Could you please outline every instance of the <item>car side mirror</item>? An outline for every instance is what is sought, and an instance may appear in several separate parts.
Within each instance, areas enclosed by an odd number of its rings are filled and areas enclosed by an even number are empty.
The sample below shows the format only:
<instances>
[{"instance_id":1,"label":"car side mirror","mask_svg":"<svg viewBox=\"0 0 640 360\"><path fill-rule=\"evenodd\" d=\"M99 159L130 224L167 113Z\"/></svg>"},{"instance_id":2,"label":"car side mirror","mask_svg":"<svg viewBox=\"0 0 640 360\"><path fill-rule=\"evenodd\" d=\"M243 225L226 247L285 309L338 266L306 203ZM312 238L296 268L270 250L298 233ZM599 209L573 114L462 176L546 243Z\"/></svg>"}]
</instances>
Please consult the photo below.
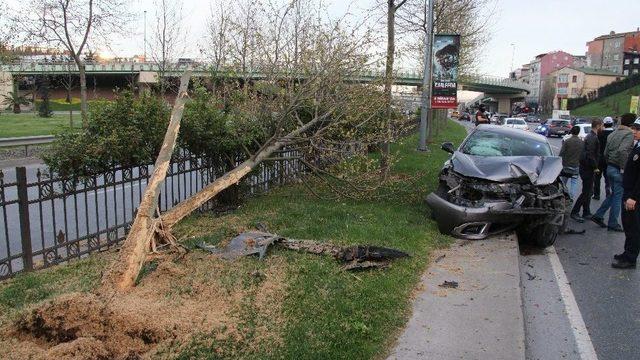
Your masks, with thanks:
<instances>
[{"instance_id":1,"label":"car side mirror","mask_svg":"<svg viewBox=\"0 0 640 360\"><path fill-rule=\"evenodd\" d=\"M441 148L443 150L449 153L453 154L455 151L453 143L449 142L444 142L446 143L442 143Z\"/></svg>"}]
</instances>

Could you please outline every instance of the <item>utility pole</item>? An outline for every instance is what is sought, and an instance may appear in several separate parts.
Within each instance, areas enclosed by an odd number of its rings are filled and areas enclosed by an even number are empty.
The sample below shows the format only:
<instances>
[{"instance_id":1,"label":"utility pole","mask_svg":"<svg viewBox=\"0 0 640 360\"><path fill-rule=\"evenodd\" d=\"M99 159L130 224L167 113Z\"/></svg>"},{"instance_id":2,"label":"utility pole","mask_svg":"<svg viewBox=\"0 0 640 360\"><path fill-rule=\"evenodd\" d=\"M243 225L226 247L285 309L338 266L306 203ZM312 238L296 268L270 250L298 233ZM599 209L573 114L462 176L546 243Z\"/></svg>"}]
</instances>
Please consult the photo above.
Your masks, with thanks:
<instances>
[{"instance_id":1,"label":"utility pole","mask_svg":"<svg viewBox=\"0 0 640 360\"><path fill-rule=\"evenodd\" d=\"M147 12L148 11L144 10L144 38L143 43L144 41L143 47L144 49L143 54L145 63L147 61L146 56L146 46L147 42L146 33L147 28L146 23L146 16Z\"/></svg>"},{"instance_id":2,"label":"utility pole","mask_svg":"<svg viewBox=\"0 0 640 360\"><path fill-rule=\"evenodd\" d=\"M514 60L515 48L515 44L513 43L511 43L512 50L511 65L510 72L513 72L514 70Z\"/></svg>"},{"instance_id":3,"label":"utility pole","mask_svg":"<svg viewBox=\"0 0 640 360\"><path fill-rule=\"evenodd\" d=\"M423 82L420 126L419 129L420 136L419 141L418 151L429 151L427 147L427 139L429 135L427 132L428 127L428 123L432 117L431 114L431 90L432 68L433 26L434 19L433 14L434 0L429 0L427 22L425 37L425 57L423 75Z\"/></svg>"}]
</instances>

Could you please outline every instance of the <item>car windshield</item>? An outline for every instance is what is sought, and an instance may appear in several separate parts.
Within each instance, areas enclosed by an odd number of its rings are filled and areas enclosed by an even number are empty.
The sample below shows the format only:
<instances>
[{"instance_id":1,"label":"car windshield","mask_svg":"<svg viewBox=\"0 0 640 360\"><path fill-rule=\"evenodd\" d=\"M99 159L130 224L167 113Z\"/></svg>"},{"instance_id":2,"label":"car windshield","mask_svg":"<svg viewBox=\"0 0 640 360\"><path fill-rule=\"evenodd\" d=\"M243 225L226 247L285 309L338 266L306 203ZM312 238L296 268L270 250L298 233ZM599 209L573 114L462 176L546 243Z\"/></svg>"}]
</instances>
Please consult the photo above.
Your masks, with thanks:
<instances>
[{"instance_id":1,"label":"car windshield","mask_svg":"<svg viewBox=\"0 0 640 360\"><path fill-rule=\"evenodd\" d=\"M507 119L507 124L511 124L522 125L527 124L523 121L525 120L517 119Z\"/></svg>"},{"instance_id":2,"label":"car windshield","mask_svg":"<svg viewBox=\"0 0 640 360\"><path fill-rule=\"evenodd\" d=\"M550 147L546 141L533 139L528 136L519 136L494 132L483 130L479 130L471 134L462 147L461 152L469 155L482 156L553 156Z\"/></svg>"},{"instance_id":3,"label":"car windshield","mask_svg":"<svg viewBox=\"0 0 640 360\"><path fill-rule=\"evenodd\" d=\"M585 126L583 127L583 131L586 135L587 134L591 131L591 126Z\"/></svg>"},{"instance_id":4,"label":"car windshield","mask_svg":"<svg viewBox=\"0 0 640 360\"><path fill-rule=\"evenodd\" d=\"M551 122L552 125L557 126L566 126L568 125L568 121L564 120L555 120Z\"/></svg>"}]
</instances>

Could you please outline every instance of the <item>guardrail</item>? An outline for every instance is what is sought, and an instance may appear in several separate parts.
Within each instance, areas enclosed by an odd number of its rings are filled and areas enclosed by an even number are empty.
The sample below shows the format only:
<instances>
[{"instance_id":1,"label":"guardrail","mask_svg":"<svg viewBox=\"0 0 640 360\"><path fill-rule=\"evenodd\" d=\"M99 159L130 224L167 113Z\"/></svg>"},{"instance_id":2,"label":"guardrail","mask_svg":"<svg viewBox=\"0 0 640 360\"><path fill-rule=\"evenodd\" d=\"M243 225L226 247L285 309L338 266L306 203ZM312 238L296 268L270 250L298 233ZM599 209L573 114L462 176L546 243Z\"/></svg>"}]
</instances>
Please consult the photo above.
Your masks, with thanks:
<instances>
[{"instance_id":1,"label":"guardrail","mask_svg":"<svg viewBox=\"0 0 640 360\"><path fill-rule=\"evenodd\" d=\"M15 137L4 138L0 138L0 148L14 147L25 146L25 157L28 156L28 147L34 145L39 145L51 143L55 140L55 135L43 135L41 136Z\"/></svg>"}]
</instances>

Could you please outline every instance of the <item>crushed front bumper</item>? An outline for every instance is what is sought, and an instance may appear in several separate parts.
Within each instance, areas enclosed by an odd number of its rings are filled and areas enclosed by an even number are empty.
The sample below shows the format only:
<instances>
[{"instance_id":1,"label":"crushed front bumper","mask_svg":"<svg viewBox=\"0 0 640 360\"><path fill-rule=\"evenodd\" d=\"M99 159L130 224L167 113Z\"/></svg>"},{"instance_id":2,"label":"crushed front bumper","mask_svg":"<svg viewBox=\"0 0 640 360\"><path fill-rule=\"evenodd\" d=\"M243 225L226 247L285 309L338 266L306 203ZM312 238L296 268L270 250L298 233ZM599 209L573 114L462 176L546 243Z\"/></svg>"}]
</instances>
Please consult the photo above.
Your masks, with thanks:
<instances>
[{"instance_id":1,"label":"crushed front bumper","mask_svg":"<svg viewBox=\"0 0 640 360\"><path fill-rule=\"evenodd\" d=\"M426 199L441 233L451 235L458 238L473 240L479 240L495 234L514 229L526 219L528 215L546 219L545 222L562 224L562 215L548 209L528 208L514 208L513 204L507 201L486 202L482 207L467 207L454 204L431 192Z\"/></svg>"}]
</instances>

